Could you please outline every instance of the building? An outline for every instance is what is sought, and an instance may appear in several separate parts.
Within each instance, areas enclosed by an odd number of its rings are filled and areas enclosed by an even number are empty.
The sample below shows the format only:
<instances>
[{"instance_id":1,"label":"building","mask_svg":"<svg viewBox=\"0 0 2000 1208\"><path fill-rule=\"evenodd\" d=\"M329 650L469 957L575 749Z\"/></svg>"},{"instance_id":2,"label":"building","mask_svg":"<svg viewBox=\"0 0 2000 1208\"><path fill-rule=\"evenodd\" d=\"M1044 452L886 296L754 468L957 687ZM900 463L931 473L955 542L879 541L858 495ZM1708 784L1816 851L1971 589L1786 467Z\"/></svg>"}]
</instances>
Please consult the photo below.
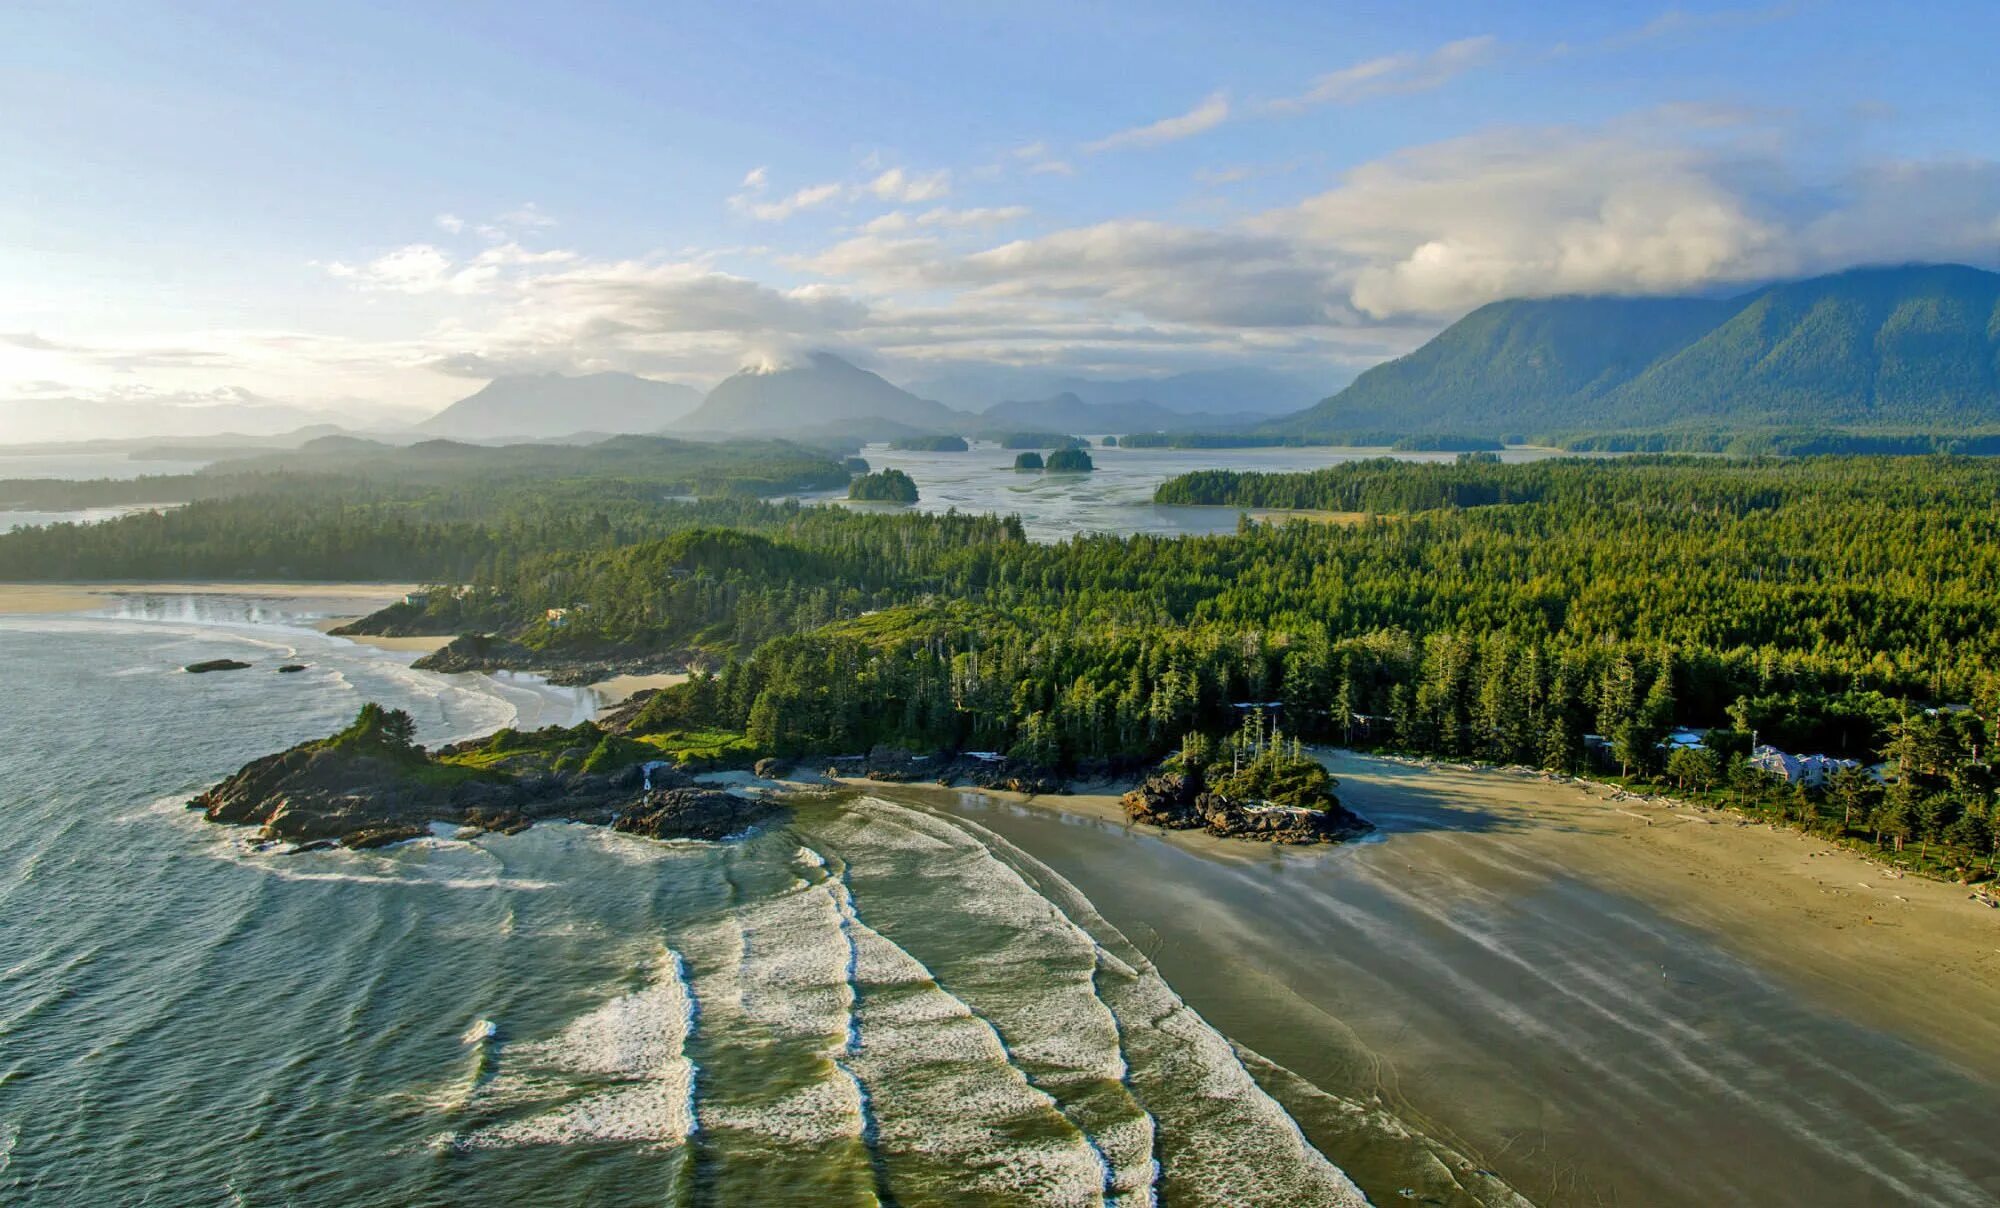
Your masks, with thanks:
<instances>
[{"instance_id":1,"label":"building","mask_svg":"<svg viewBox=\"0 0 2000 1208\"><path fill-rule=\"evenodd\" d=\"M1789 784L1803 783L1810 788L1823 788L1833 776L1844 769L1860 767L1859 761L1814 754L1796 756L1765 744L1755 748L1750 758L1751 765L1770 775L1784 779Z\"/></svg>"},{"instance_id":2,"label":"building","mask_svg":"<svg viewBox=\"0 0 2000 1208\"><path fill-rule=\"evenodd\" d=\"M1662 745L1670 753L1677 749L1706 750L1706 732L1685 728L1679 728L1670 733Z\"/></svg>"}]
</instances>

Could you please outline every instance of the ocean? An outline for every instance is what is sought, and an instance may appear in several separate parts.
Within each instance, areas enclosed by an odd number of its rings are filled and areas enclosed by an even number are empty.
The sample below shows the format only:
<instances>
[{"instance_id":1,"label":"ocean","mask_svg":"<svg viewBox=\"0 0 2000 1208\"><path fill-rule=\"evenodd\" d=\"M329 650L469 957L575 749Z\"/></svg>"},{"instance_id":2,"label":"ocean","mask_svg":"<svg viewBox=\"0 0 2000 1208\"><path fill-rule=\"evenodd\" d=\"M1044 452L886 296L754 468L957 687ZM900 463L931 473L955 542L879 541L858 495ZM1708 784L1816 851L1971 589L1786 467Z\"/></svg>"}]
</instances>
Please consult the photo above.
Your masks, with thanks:
<instances>
[{"instance_id":1,"label":"ocean","mask_svg":"<svg viewBox=\"0 0 2000 1208\"><path fill-rule=\"evenodd\" d=\"M1248 1072L1242 1059L1066 881L976 825L921 806L848 793L802 804L790 821L737 843L660 843L577 825L543 825L511 838L452 831L383 851L277 854L184 808L188 796L250 758L338 727L364 699L412 709L425 742L575 718L593 705L584 692L411 670L408 658L317 634L310 606L253 600L140 597L111 615L0 617L0 663L13 696L0 727L0 1202L60 1204L653 1204L1360 1203L1359 1192ZM181 665L223 656L253 663L245 672L188 676Z\"/></svg>"}]
</instances>

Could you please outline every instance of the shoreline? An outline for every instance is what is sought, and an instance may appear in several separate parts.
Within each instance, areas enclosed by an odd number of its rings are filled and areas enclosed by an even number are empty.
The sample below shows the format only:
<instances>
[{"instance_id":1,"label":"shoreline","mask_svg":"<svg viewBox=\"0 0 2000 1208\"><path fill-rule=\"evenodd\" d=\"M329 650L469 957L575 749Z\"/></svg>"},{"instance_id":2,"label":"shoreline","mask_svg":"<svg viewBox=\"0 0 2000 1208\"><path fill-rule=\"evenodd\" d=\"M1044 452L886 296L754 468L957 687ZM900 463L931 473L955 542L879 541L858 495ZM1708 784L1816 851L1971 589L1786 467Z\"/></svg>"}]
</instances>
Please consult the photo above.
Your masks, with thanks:
<instances>
[{"instance_id":1,"label":"shoreline","mask_svg":"<svg viewBox=\"0 0 2000 1208\"><path fill-rule=\"evenodd\" d=\"M1419 766L1347 752L1330 758L1342 802L1379 828L1368 842L1286 849L1130 824L1103 790L1052 799L920 785L855 785L871 795L908 798L980 822L1063 876L1157 965L1174 989L1228 1037L1338 1098L1378 1102L1412 1129L1470 1156L1538 1203L1897 1202L1959 1175L1983 1186L2000 1168L1979 1141L2000 1118L2000 1022L1989 1009L2000 989L2000 914L1966 900L1966 890L1934 881L1884 880L1867 859L1815 839L1503 770ZM1933 1123L1912 1134L1912 1112Z\"/></svg>"},{"instance_id":2,"label":"shoreline","mask_svg":"<svg viewBox=\"0 0 2000 1208\"><path fill-rule=\"evenodd\" d=\"M1859 1022L1919 1041L2000 1082L2000 1017L1989 1008L2000 999L2000 912L1972 900L1969 887L1900 873L1831 841L1665 798L1637 796L1598 782L1497 767L1433 763L1339 750L1326 753L1343 804L1377 826L1370 839L1294 848L1154 827L1127 819L1119 796L1138 781L1085 785L1067 796L842 779L843 786L870 792L914 791L933 801L967 792L1007 806L1075 815L1165 840L1193 855L1234 865L1284 859L1354 858L1439 875L1463 871L1464 858L1488 836L1551 860L1541 877L1569 876L1640 899L1832 1002Z\"/></svg>"},{"instance_id":3,"label":"shoreline","mask_svg":"<svg viewBox=\"0 0 2000 1208\"><path fill-rule=\"evenodd\" d=\"M238 582L215 580L155 581L92 580L71 582L22 582L0 583L0 615L38 615L93 611L105 607L107 600L123 597L154 595L235 597L294 601L309 600L339 601L346 604L379 601L385 604L420 588L407 583L266 581Z\"/></svg>"}]
</instances>

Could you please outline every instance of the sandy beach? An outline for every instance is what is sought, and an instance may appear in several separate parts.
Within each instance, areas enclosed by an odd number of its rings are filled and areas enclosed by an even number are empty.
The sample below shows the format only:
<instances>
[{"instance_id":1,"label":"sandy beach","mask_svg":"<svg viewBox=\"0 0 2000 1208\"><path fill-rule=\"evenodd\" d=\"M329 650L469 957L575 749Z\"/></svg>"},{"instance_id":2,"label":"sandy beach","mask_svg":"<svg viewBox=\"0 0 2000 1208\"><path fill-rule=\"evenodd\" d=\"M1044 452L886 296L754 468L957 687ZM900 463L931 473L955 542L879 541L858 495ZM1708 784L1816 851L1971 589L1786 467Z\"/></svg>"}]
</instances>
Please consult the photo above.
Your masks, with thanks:
<instances>
[{"instance_id":1,"label":"sandy beach","mask_svg":"<svg viewBox=\"0 0 2000 1208\"><path fill-rule=\"evenodd\" d=\"M1475 1158L1539 1204L1647 1203L1988 1204L2000 1196L2000 1026L1990 1009L2000 985L2000 913L1969 901L1966 888L1889 876L1863 856L1788 832L1522 772L1426 766L1342 753L1331 757L1343 800L1381 828L1371 840L1335 848L1287 849L1130 826L1116 802L1120 784L1050 798L896 785L867 791L920 801L986 825L1069 879L1224 1033L1339 1098L1379 1105L1413 1128Z\"/></svg>"},{"instance_id":2,"label":"sandy beach","mask_svg":"<svg viewBox=\"0 0 2000 1208\"><path fill-rule=\"evenodd\" d=\"M75 583L0 583L0 614L41 614L93 611L112 605L118 597L158 595L251 597L260 599L338 601L360 615L391 603L407 592L418 590L417 585L380 583L176 582L127 582Z\"/></svg>"},{"instance_id":3,"label":"sandy beach","mask_svg":"<svg viewBox=\"0 0 2000 1208\"><path fill-rule=\"evenodd\" d=\"M1427 766L1346 754L1334 759L1344 801L1390 831L1413 871L1425 860L1432 875L1463 874L1487 847L1540 857L1539 869L1522 876L1574 875L1645 899L1665 914L1711 933L1761 965L1795 979L1866 1023L1921 1039L2000 1081L2000 913L1971 900L1968 888L1900 874L1858 853L1793 831L1745 821L1729 814L1622 795L1605 786L1553 780L1531 772ZM1465 817L1465 829L1450 826L1451 813Z\"/></svg>"}]
</instances>

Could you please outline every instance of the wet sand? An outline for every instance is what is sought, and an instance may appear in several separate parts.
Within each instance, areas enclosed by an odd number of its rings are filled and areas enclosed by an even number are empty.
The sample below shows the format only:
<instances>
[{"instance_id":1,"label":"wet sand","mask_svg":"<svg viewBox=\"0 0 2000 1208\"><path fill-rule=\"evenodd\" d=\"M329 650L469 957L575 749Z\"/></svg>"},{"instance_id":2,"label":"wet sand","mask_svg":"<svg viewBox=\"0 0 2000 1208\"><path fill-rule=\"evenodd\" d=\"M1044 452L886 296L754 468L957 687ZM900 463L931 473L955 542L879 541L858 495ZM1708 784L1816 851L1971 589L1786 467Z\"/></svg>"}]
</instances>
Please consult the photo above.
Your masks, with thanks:
<instances>
[{"instance_id":1,"label":"wet sand","mask_svg":"<svg viewBox=\"0 0 2000 1208\"><path fill-rule=\"evenodd\" d=\"M337 601L354 609L357 615L383 606L418 588L409 584L351 583L128 582L78 583L0 583L0 614L41 614L92 611L112 606L121 597L170 595L177 596L226 596L281 600Z\"/></svg>"},{"instance_id":2,"label":"wet sand","mask_svg":"<svg viewBox=\"0 0 2000 1208\"><path fill-rule=\"evenodd\" d=\"M1793 834L1511 772L1420 767L1344 754L1334 760L1344 800L1382 827L1378 840L1330 850L1274 849L1130 827L1110 791L1030 801L993 794L898 789L991 828L1068 878L1157 964L1176 990L1229 1036L1333 1095L1378 1103L1412 1127L1475 1158L1539 1204L1989 1204L2000 1201L2000 1026L1990 1009L2000 969L2000 914L1967 901L1964 888L1884 878L1867 859Z\"/></svg>"}]
</instances>

